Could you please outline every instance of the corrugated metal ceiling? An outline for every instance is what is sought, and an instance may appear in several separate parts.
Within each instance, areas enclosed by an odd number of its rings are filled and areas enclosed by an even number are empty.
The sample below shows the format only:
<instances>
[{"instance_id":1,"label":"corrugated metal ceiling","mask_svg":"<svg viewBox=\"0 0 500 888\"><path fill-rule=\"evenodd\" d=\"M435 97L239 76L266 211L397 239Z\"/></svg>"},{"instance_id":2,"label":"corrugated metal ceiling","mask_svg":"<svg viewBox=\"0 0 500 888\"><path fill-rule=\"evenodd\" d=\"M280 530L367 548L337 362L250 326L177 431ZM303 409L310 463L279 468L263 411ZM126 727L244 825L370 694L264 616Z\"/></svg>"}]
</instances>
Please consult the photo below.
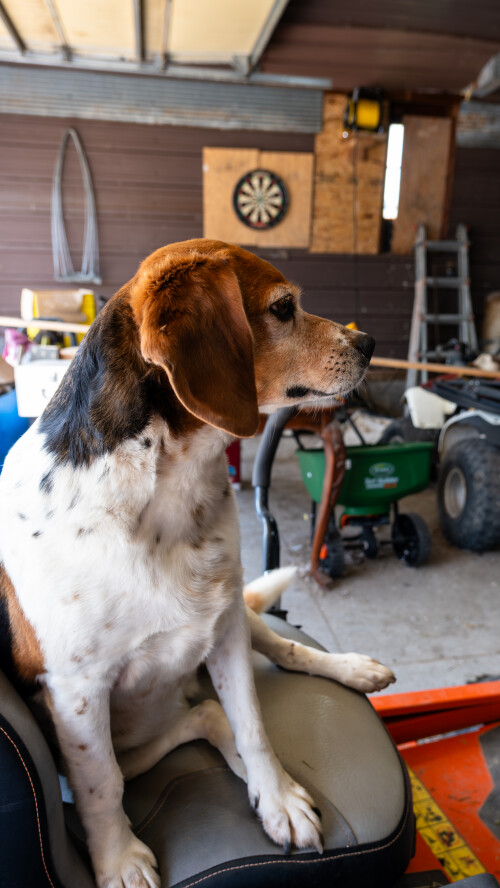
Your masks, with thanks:
<instances>
[{"instance_id":1,"label":"corrugated metal ceiling","mask_svg":"<svg viewBox=\"0 0 500 888\"><path fill-rule=\"evenodd\" d=\"M27 66L4 66L0 80L0 113L40 115L45 116L192 126L222 129L247 129L279 132L312 133L320 131L322 123L322 92L318 90L211 82L153 78L135 75L103 74L97 72L40 68L35 72Z\"/></svg>"}]
</instances>

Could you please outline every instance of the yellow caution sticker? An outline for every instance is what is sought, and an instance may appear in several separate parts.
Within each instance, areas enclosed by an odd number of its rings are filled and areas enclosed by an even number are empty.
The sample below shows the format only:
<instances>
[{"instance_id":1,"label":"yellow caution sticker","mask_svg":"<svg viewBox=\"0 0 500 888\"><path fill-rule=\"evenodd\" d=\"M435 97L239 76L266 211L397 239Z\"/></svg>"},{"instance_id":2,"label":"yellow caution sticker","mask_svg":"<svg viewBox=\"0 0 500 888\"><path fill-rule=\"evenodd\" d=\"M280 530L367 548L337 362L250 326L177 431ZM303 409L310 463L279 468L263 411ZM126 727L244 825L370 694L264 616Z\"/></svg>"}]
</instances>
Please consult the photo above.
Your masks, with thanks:
<instances>
[{"instance_id":1,"label":"yellow caution sticker","mask_svg":"<svg viewBox=\"0 0 500 888\"><path fill-rule=\"evenodd\" d=\"M417 829L451 881L459 881L466 877L486 872L486 870L450 821L445 815L423 784L419 781L412 769L407 766L411 781L413 796L413 804Z\"/></svg>"}]
</instances>

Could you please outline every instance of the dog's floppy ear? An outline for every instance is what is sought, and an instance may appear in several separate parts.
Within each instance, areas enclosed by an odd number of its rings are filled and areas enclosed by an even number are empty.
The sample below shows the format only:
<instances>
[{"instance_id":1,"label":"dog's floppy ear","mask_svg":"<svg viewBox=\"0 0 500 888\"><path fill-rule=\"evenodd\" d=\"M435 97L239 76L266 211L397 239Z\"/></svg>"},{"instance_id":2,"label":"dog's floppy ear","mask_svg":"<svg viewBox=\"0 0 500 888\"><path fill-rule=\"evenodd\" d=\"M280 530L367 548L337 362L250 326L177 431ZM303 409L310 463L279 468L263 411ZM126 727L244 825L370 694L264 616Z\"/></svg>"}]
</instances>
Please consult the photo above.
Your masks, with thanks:
<instances>
[{"instance_id":1,"label":"dog's floppy ear","mask_svg":"<svg viewBox=\"0 0 500 888\"><path fill-rule=\"evenodd\" d=\"M211 425L240 437L251 437L258 428L258 411L254 372L252 333L244 311L238 279L228 263L225 252L211 256L199 253L180 254L172 253L142 265L131 287L131 304L139 326L141 351L144 359L163 367L178 398L191 413Z\"/></svg>"}]
</instances>

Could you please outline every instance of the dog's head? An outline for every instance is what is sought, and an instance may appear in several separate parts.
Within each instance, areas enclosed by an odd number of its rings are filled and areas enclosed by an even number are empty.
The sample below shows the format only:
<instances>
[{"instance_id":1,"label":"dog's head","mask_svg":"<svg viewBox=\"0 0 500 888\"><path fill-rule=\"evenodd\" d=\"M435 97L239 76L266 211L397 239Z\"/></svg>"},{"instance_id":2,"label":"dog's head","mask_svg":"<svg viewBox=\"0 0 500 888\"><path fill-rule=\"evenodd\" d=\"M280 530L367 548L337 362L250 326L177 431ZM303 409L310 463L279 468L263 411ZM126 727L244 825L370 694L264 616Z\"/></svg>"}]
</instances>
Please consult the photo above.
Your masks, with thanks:
<instances>
[{"instance_id":1,"label":"dog's head","mask_svg":"<svg viewBox=\"0 0 500 888\"><path fill-rule=\"evenodd\" d=\"M369 336L305 312L300 306L300 291L269 263L236 246L210 240L196 240L169 246L155 252L142 263L129 288L131 304L139 330L141 351L145 360L161 366L166 372L177 396L188 411L203 421L240 437L252 436L258 428L258 412L270 412L287 405L311 403L328 405L328 398L345 395L361 381L374 349L374 340Z\"/></svg>"}]
</instances>

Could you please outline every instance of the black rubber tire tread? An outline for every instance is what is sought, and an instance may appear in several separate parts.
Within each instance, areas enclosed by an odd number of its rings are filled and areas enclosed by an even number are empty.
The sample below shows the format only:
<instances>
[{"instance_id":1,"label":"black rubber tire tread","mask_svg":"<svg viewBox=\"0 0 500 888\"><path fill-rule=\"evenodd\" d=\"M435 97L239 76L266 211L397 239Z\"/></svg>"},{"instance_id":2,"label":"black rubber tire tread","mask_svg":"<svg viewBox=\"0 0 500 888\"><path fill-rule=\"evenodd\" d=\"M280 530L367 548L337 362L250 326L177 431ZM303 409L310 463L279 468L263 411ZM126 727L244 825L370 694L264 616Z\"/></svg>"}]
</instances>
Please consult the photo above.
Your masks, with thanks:
<instances>
[{"instance_id":1,"label":"black rubber tire tread","mask_svg":"<svg viewBox=\"0 0 500 888\"><path fill-rule=\"evenodd\" d=\"M439 430L431 429L421 429L414 426L410 417L403 417L396 420L386 427L377 444L387 444L399 442L428 441L437 442L439 434Z\"/></svg>"},{"instance_id":2,"label":"black rubber tire tread","mask_svg":"<svg viewBox=\"0 0 500 888\"><path fill-rule=\"evenodd\" d=\"M328 551L327 557L320 560L320 567L333 579L337 579L343 576L345 572L345 552L342 538L336 527L332 516L328 530L324 541L327 545Z\"/></svg>"},{"instance_id":3,"label":"black rubber tire tread","mask_svg":"<svg viewBox=\"0 0 500 888\"><path fill-rule=\"evenodd\" d=\"M393 545L396 556L404 561L409 567L419 567L427 562L430 554L431 546L431 540L429 531L426 523L420 515L413 513L403 513L399 514L393 526ZM404 547L404 545L398 538L398 531L400 528L403 535L412 537L413 543L407 551Z\"/></svg>"},{"instance_id":4,"label":"black rubber tire tread","mask_svg":"<svg viewBox=\"0 0 500 888\"><path fill-rule=\"evenodd\" d=\"M462 440L453 445L445 456L440 469L438 483L438 509L441 526L447 540L457 547L478 552L490 550L500 546L500 450L485 440L474 437ZM466 487L466 501L460 517L454 518L446 511L444 499L444 487L447 476L454 467L459 468L464 476Z\"/></svg>"},{"instance_id":5,"label":"black rubber tire tread","mask_svg":"<svg viewBox=\"0 0 500 888\"><path fill-rule=\"evenodd\" d=\"M373 528L368 526L363 528L361 536L364 555L370 559L374 559L378 556L379 550L379 544Z\"/></svg>"}]
</instances>

